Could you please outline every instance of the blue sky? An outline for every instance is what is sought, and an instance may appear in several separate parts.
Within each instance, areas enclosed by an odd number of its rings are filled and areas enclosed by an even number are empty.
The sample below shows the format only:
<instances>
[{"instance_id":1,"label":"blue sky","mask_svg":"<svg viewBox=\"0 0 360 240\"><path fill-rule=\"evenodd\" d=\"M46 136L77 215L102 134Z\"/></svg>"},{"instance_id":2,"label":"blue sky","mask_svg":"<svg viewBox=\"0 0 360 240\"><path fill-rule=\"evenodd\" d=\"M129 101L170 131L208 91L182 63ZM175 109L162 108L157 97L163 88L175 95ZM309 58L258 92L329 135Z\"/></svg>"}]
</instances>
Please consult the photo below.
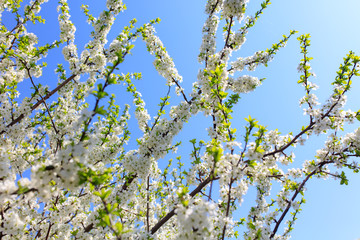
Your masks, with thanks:
<instances>
[{"instance_id":1,"label":"blue sky","mask_svg":"<svg viewBox=\"0 0 360 240\"><path fill-rule=\"evenodd\" d=\"M259 50L264 50L280 39L283 34L288 34L291 29L299 30L299 34L310 33L312 37L308 55L315 59L310 63L317 76L313 81L321 87L316 92L322 103L331 93L331 83L335 77L337 69L343 58L351 49L360 55L360 35L358 29L360 18L358 11L360 4L359 0L345 0L341 2L333 0L320 0L316 1L306 0L274 0L248 35L246 44L232 57L248 56ZM267 125L269 130L278 128L281 133L296 132L308 121L298 103L298 99L304 95L304 89L296 83L299 78L296 68L301 57L297 36L290 39L286 48L280 50L268 67L260 67L252 74L260 78L266 78L265 83L254 92L243 96L235 110L234 121L240 132L244 123L244 118L250 115L258 120L263 125ZM109 36L110 42L130 19L137 18L139 26L157 17L161 18L161 23L156 26L157 34L163 42L184 80L183 86L188 94L201 66L196 60L201 41L201 30L206 16L203 10L206 1L174 0L138 0L126 2L128 10L120 14ZM292 239L309 239L332 240L345 239L354 240L360 237L360 175L348 174L350 182L348 186L340 186L338 182L330 179L326 181L313 179L307 186L306 202L293 231ZM153 57L147 53L143 42L139 38L132 55L126 60L121 68L125 72L143 72L143 80L136 83L137 88L141 91L150 113L155 115L160 96L166 93L165 81L154 69L152 65ZM83 3L94 7L89 9L95 15L104 6L104 2L75 0L70 2L72 18L77 25L76 42L80 50L87 41L91 28L85 23L78 7ZM58 37L58 30L55 1L44 5L42 15L47 19L47 23L39 29L33 29L46 42L51 42ZM198 136L207 139L204 124L211 121L201 116L196 116L185 127L180 139L191 139ZM301 163L306 159L312 159L317 149L322 147L323 135L309 140L308 145L297 149L295 162ZM344 109L360 110L360 79L355 79L351 93L348 96L348 103ZM52 59L49 53L49 67L44 76L52 79L39 79L53 86L57 85L52 71L59 59ZM252 0L249 5L248 14L254 13L260 5L260 1ZM116 89L119 101L127 102L129 98L122 98L122 91ZM2 21L11 23L5 14ZM172 104L181 100L174 96ZM135 131L134 138L139 133ZM131 126L136 127L135 122Z\"/></svg>"},{"instance_id":2,"label":"blue sky","mask_svg":"<svg viewBox=\"0 0 360 240\"><path fill-rule=\"evenodd\" d=\"M253 29L249 32L246 43L233 57L248 56L259 50L264 50L280 39L283 34L287 34L292 29L298 30L300 34L311 33L311 44L309 56L313 56L312 67L317 76L313 81L321 87L316 92L322 103L327 99L331 91L331 83L335 77L337 69L343 58L351 49L360 55L360 36L357 30L360 19L358 12L360 3L355 0L338 1L284 0L275 0L264 13ZM289 41L287 47L281 50L267 68L261 67L253 74L259 78L266 77L265 83L254 92L242 97L235 111L234 118L240 132L244 123L243 119L250 114L271 129L277 128L284 133L292 131L296 133L307 120L298 104L298 99L304 95L303 88L296 83L299 78L296 68L301 57L299 45L296 39L298 35ZM308 190L305 196L308 202L304 205L292 235L292 239L299 240L305 239L334 240L345 239L354 240L360 237L360 211L359 200L360 176L349 173L350 182L348 186L340 186L339 182L330 179L325 181L314 179L307 186ZM135 16L142 23L152 18L160 17L163 21L156 27L157 32L170 54L184 79L184 88L189 91L200 66L196 59L201 42L201 30L205 17L203 12L205 1L166 1L162 0L148 1L127 1L128 11L123 14ZM139 43L138 46L139 56L143 57L140 68L147 67L143 70L144 78L138 88L146 90L150 86L160 92L165 92L164 81L151 67L152 59L144 55ZM297 156L295 161L300 163L307 159L313 159L316 149L321 148L325 136L318 136L309 140L305 147L298 148L295 152ZM198 116L185 127L183 134L184 138L193 138L195 128L197 136L206 134L203 123L207 121L200 116ZM359 99L360 79L354 82L352 91L348 96L348 103L344 109L360 110ZM261 1L250 1L248 13L252 15L258 8ZM152 94L147 91L143 94L149 108L153 104L157 104L157 97L152 104ZM243 205L247 207L246 198Z\"/></svg>"}]
</instances>

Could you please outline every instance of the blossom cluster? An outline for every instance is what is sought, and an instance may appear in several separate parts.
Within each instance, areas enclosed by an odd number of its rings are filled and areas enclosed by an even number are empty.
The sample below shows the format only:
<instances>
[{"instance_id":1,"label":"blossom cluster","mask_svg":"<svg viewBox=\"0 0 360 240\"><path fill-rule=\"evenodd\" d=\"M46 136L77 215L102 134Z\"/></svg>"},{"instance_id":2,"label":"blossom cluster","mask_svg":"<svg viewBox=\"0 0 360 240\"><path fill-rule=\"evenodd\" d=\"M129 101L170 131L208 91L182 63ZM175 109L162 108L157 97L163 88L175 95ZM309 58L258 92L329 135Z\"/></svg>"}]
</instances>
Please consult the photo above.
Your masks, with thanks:
<instances>
[{"instance_id":1,"label":"blossom cluster","mask_svg":"<svg viewBox=\"0 0 360 240\"><path fill-rule=\"evenodd\" d=\"M202 30L203 35L198 59L201 66L190 94L186 94L182 86L182 77L153 27L159 20L153 20L138 28L134 19L109 42L109 34L117 15L126 8L122 0L107 0L105 9L96 18L90 14L91 7L83 5L82 9L93 29L89 40L83 49L75 44L76 27L71 20L70 1L60 0L58 5L59 39L51 44L39 46L41 42L37 35L27 31L27 22L44 22L39 15L44 0L35 0L24 6L18 1L0 1L0 14L5 10L12 10L18 22L14 28L2 24L0 36L1 47L0 56L0 239L167 239L233 239L241 236L245 239L288 239L303 204L307 184L313 177L338 179L342 185L349 183L343 168L359 172L360 166L354 159L360 156L360 128L342 135L343 128L360 120L360 113L344 109L353 78L360 75L359 70L360 57L351 52L345 57L333 83L333 90L326 103L320 103L315 93L317 85L309 80L313 77L308 55L309 35L299 36L302 58L298 67L301 76L298 82L305 92L299 101L309 119L302 128L285 134L269 129L250 116L246 118L245 128L238 131L231 125L239 119L233 120L235 107L242 94L249 93L261 85L261 80L242 71L254 71L260 65L267 66L280 48L284 46L295 30L265 51L258 51L247 57L239 57L237 52L245 42L247 34L269 2L265 0L255 17L249 17L242 23L248 0L208 0L205 9L207 17ZM152 117L146 108L145 100L133 79L141 79L141 73L126 73L122 64L130 53L138 36L143 38L150 54L154 56L154 67L165 80L169 91L161 100L157 114ZM305 160L300 167L296 146L305 144L307 139L319 134L326 134L327 138L322 148L315 151L313 160ZM196 128L192 129L191 144L177 141L184 127L200 112L207 118L201 126L207 129L208 136L203 139L198 138ZM43 61L51 49L60 46L62 55L55 70L57 85L53 88L46 85L49 80ZM25 81L30 82L33 89L30 96L20 96L19 87ZM242 204L252 192L255 199L246 213ZM114 85L127 91L127 96L111 94ZM177 152L178 148L192 146L190 156ZM222 43L217 37L219 25L224 27ZM175 102L170 102L170 92L175 87ZM129 119L133 115L137 121L137 129ZM131 133L135 133L135 140L130 139ZM118 96L127 103L116 100Z\"/></svg>"},{"instance_id":2,"label":"blossom cluster","mask_svg":"<svg viewBox=\"0 0 360 240\"><path fill-rule=\"evenodd\" d=\"M243 17L245 12L246 6L246 4L250 1L248 0L224 0L223 7L223 15L227 17L235 17L239 19L237 20L241 20Z\"/></svg>"},{"instance_id":3,"label":"blossom cluster","mask_svg":"<svg viewBox=\"0 0 360 240\"><path fill-rule=\"evenodd\" d=\"M198 59L199 62L205 61L208 57L214 55L216 50L216 33L218 26L219 21L219 17L215 15L211 15L206 21L203 27L203 35L202 42Z\"/></svg>"},{"instance_id":4,"label":"blossom cluster","mask_svg":"<svg viewBox=\"0 0 360 240\"><path fill-rule=\"evenodd\" d=\"M167 85L170 86L174 85L174 84L182 82L182 77L179 75L177 70L173 61L168 54L160 39L155 35L155 28L150 25L146 25L142 31L143 38L146 43L149 52L157 57L154 62L153 61L154 66L161 76L163 76L167 81Z\"/></svg>"},{"instance_id":5,"label":"blossom cluster","mask_svg":"<svg viewBox=\"0 0 360 240\"><path fill-rule=\"evenodd\" d=\"M213 230L213 220L211 219L215 217L215 208L214 204L211 204L203 200L199 200L195 202L193 200L189 200L189 205L194 205L194 207L188 208L186 206L180 205L176 210L177 217L179 226L179 231L177 239L211 239L211 233Z\"/></svg>"}]
</instances>

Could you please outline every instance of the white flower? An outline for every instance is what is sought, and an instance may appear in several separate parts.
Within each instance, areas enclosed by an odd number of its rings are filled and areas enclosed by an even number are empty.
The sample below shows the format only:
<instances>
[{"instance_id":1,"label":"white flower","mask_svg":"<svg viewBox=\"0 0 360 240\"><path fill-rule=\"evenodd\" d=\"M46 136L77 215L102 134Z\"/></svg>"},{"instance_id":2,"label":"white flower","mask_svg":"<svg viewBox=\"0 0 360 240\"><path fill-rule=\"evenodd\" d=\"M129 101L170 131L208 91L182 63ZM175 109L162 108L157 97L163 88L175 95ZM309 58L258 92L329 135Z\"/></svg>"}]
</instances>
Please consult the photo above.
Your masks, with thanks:
<instances>
[{"instance_id":1,"label":"white flower","mask_svg":"<svg viewBox=\"0 0 360 240\"><path fill-rule=\"evenodd\" d=\"M239 21L242 20L242 19L244 15L246 4L247 4L249 0L224 0L223 7L223 15L227 17L236 17Z\"/></svg>"}]
</instances>

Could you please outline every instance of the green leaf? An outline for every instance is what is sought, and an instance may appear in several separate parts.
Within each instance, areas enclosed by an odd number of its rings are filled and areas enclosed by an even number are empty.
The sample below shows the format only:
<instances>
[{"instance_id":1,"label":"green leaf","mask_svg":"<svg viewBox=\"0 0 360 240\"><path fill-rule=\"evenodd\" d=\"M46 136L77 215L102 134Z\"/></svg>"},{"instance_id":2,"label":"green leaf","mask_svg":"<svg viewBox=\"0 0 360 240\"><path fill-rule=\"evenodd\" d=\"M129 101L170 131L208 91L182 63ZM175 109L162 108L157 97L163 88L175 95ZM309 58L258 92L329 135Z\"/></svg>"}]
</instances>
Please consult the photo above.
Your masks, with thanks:
<instances>
[{"instance_id":1,"label":"green leaf","mask_svg":"<svg viewBox=\"0 0 360 240\"><path fill-rule=\"evenodd\" d=\"M97 98L100 99L101 99L109 95L107 92L98 92L97 94Z\"/></svg>"},{"instance_id":2,"label":"green leaf","mask_svg":"<svg viewBox=\"0 0 360 240\"><path fill-rule=\"evenodd\" d=\"M249 160L247 164L248 164L249 167L254 168L257 164L255 160Z\"/></svg>"},{"instance_id":3,"label":"green leaf","mask_svg":"<svg viewBox=\"0 0 360 240\"><path fill-rule=\"evenodd\" d=\"M108 226L112 225L110 223L110 219L109 215L104 215L102 219L107 226Z\"/></svg>"},{"instance_id":4,"label":"green leaf","mask_svg":"<svg viewBox=\"0 0 360 240\"><path fill-rule=\"evenodd\" d=\"M348 185L348 180L344 172L342 170L341 176L340 174L341 182L340 180L340 185L345 185L343 184Z\"/></svg>"},{"instance_id":5,"label":"green leaf","mask_svg":"<svg viewBox=\"0 0 360 240\"><path fill-rule=\"evenodd\" d=\"M115 228L119 234L123 233L123 224L122 226L121 222L117 222L115 225Z\"/></svg>"},{"instance_id":6,"label":"green leaf","mask_svg":"<svg viewBox=\"0 0 360 240\"><path fill-rule=\"evenodd\" d=\"M360 112L358 112L359 116L358 114L356 117L359 122L360 120Z\"/></svg>"},{"instance_id":7,"label":"green leaf","mask_svg":"<svg viewBox=\"0 0 360 240\"><path fill-rule=\"evenodd\" d=\"M95 113L102 115L106 115L107 112L104 108L104 106L100 106L102 107L97 107L95 111Z\"/></svg>"}]
</instances>

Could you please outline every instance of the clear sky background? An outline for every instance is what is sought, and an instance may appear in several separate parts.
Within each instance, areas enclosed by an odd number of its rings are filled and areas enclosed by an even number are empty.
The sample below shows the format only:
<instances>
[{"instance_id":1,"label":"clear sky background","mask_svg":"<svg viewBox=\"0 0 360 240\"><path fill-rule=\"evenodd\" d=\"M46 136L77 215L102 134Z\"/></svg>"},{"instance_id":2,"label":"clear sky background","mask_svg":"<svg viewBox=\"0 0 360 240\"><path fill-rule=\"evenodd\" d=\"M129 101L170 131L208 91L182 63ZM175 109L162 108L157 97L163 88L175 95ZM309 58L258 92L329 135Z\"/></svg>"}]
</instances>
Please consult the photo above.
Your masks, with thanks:
<instances>
[{"instance_id":1,"label":"clear sky background","mask_svg":"<svg viewBox=\"0 0 360 240\"><path fill-rule=\"evenodd\" d=\"M290 39L286 48L280 50L268 67L260 67L251 74L260 78L266 78L265 82L254 92L243 96L235 110L234 121L239 130L238 134L243 133L244 118L249 115L259 120L260 124L267 125L269 130L278 128L281 133L296 132L309 121L297 103L304 94L303 88L296 83L299 78L299 74L296 69L301 58L299 44L296 38L300 34L311 33L311 46L308 54L315 59L310 63L317 76L313 81L321 87L316 92L321 103L325 101L331 93L331 83L335 78L337 69L343 58L351 49L360 55L359 13L360 5L359 0L345 0L341 1L329 0L274 0L248 35L247 41L238 52L234 54L233 58L248 56L259 50L264 50L279 40L292 29L298 30L299 34ZM120 14L109 36L109 43L132 18L138 18L138 26L158 17L162 19L161 23L156 26L157 34L163 42L184 80L183 86L188 94L191 90L192 84L196 79L197 73L201 65L196 61L201 42L201 31L205 19L204 8L206 1L202 0L140 0L132 1L125 1L128 10ZM354 240L360 237L360 175L348 173L348 177L350 181L348 186L340 186L339 181L313 179L307 186L308 190L305 195L307 201L292 234L292 239L299 240L305 239L334 240L345 239ZM133 53L120 68L122 72L143 72L143 80L136 83L137 88L141 91L150 113L154 117L159 99L167 93L164 79L152 68L153 57L146 52L145 44L139 39L136 43ZM105 6L105 1L89 1L71 0L70 4L72 19L77 26L76 41L81 52L89 37L90 27L85 23L85 19L78 8L82 4L90 4L90 10L95 16ZM39 28L31 28L45 42L51 42L59 36L56 11L56 1L45 4L41 14L48 22ZM189 147L188 140L193 138L206 139L206 128L210 120L199 115L189 122L177 140L183 139L185 151ZM323 146L324 136L312 137L304 147L297 148L295 164L300 164L307 159L313 159L316 151ZM360 78L354 80L353 88L348 96L348 103L344 109L360 110ZM55 87L56 83L53 70L56 63L63 62L63 58L51 58L51 52L48 58L48 71L38 80ZM114 89L120 105L131 100L121 89ZM253 0L249 2L247 14L252 15L260 6L261 1ZM135 148L134 140L141 134L135 131L128 149ZM12 22L6 13L2 19L11 26ZM180 99L174 96L171 103L176 104ZM131 121L130 126L136 129L136 123ZM357 122L349 130L359 126ZM54 50L55 54L59 54L61 50ZM24 90L28 87L24 82ZM245 198L244 207L248 203ZM221 34L218 39L222 42Z\"/></svg>"},{"instance_id":2,"label":"clear sky background","mask_svg":"<svg viewBox=\"0 0 360 240\"><path fill-rule=\"evenodd\" d=\"M312 67L317 76L313 81L321 87L316 92L321 102L325 101L330 94L332 88L330 84L334 79L337 70L345 55L351 50L360 55L360 35L358 29L360 18L359 10L360 2L356 0L350 1L320 0L316 1L308 0L274 0L255 26L248 34L247 41L233 57L248 56L259 50L264 50L280 39L283 34L288 34L290 29L294 29L300 31L298 35L290 40L286 48L281 50L267 68L261 67L252 74L260 78L265 77L265 83L254 92L243 96L235 110L234 121L238 123L239 134L242 130L245 118L250 114L270 129L278 128L280 132L296 132L309 121L303 114L302 109L298 105L298 99L304 95L304 89L295 82L300 78L296 69L301 58L299 44L296 38L300 34L311 33L312 39L309 56L313 56ZM305 196L307 200L292 233L292 239L299 240L307 239L332 240L348 239L354 240L360 237L360 176L349 173L350 182L348 186L340 186L339 182L331 179L325 181L314 179L307 185L308 190ZM201 31L205 18L204 9L205 1L168 1L164 0L146 1L127 1L128 10L126 14L136 16L140 23L153 18L159 17L163 20L156 28L159 36L174 60L179 72L184 78L184 88L189 91L200 66L197 62L197 56L201 42ZM297 156L295 162L301 163L306 159L313 159L317 148L321 148L324 140L324 136L309 139L305 147L299 148L295 152ZM204 119L199 115L185 128L184 135L190 139L201 134L205 135ZM360 79L355 80L346 109L360 110ZM155 71L153 76L143 70L144 76L143 85L145 90L149 85L154 91L165 92L165 86L160 86L154 90L154 83L164 82ZM250 1L248 10L248 14L252 14L259 8L261 1ZM158 102L151 103L151 93L144 94L148 106ZM144 63L134 65L140 69L153 61L144 59ZM143 50L139 49L139 55L143 56ZM247 206L246 198L243 205Z\"/></svg>"}]
</instances>

